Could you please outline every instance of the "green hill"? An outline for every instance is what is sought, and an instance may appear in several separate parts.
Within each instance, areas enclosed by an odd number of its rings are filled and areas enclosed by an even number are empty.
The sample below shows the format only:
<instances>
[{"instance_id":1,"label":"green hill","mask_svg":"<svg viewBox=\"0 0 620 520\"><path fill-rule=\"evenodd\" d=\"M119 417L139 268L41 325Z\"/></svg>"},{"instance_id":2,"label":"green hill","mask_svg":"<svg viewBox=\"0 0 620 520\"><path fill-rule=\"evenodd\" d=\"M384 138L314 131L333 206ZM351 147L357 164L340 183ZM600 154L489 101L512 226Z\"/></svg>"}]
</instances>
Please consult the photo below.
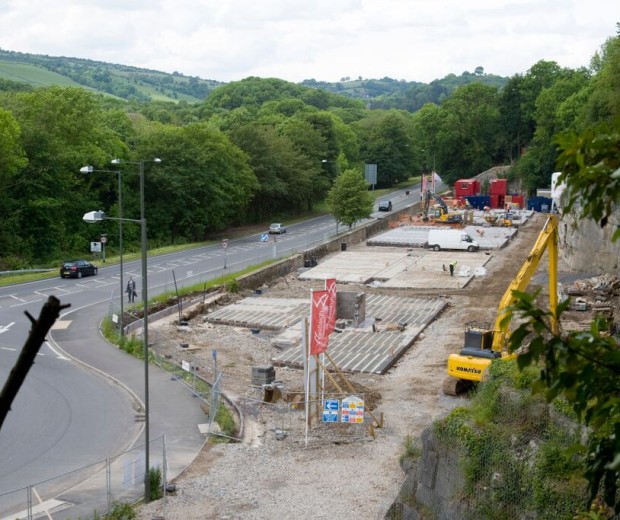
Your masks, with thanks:
<instances>
[{"instance_id":1,"label":"green hill","mask_svg":"<svg viewBox=\"0 0 620 520\"><path fill-rule=\"evenodd\" d=\"M209 92L222 83L188 76L176 72L172 74L135 67L107 63L84 59L31 54L8 51L0 49L0 79L26 83L34 87L51 85L78 86L124 99L143 101L178 101L197 102L205 99Z\"/></svg>"},{"instance_id":2,"label":"green hill","mask_svg":"<svg viewBox=\"0 0 620 520\"><path fill-rule=\"evenodd\" d=\"M204 100L216 88L225 83L181 74L177 71L171 74L137 67L95 61L86 59L28 54L0 49L0 79L38 87L50 85L77 86L123 99L144 102L159 101L196 103ZM381 79L343 78L338 82L323 82L312 79L301 82L302 86L318 89L363 101L369 108L384 109L399 109L415 112L426 103L440 103L451 95L458 87L477 82L502 88L509 78L484 73L483 67L478 67L473 73L465 71L459 76L452 74L427 84L393 79L386 77Z\"/></svg>"}]
</instances>

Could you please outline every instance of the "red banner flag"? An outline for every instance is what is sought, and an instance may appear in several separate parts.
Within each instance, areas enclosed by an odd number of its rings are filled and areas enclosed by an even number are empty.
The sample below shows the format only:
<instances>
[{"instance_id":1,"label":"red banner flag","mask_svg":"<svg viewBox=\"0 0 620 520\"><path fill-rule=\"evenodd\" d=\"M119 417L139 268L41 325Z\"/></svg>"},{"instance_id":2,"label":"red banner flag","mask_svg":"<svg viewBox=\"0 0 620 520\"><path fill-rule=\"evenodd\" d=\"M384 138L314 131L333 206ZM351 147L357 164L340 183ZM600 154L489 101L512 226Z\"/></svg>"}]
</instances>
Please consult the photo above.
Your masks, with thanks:
<instances>
[{"instance_id":1,"label":"red banner flag","mask_svg":"<svg viewBox=\"0 0 620 520\"><path fill-rule=\"evenodd\" d=\"M333 332L335 328L336 316L337 294L336 279L326 279L325 286L329 296L328 301L328 331L329 333Z\"/></svg>"},{"instance_id":2,"label":"red banner flag","mask_svg":"<svg viewBox=\"0 0 620 520\"><path fill-rule=\"evenodd\" d=\"M327 350L329 333L328 326L328 300L329 296L327 290L321 290L317 291L312 291L311 301L310 354L315 355L325 352Z\"/></svg>"}]
</instances>

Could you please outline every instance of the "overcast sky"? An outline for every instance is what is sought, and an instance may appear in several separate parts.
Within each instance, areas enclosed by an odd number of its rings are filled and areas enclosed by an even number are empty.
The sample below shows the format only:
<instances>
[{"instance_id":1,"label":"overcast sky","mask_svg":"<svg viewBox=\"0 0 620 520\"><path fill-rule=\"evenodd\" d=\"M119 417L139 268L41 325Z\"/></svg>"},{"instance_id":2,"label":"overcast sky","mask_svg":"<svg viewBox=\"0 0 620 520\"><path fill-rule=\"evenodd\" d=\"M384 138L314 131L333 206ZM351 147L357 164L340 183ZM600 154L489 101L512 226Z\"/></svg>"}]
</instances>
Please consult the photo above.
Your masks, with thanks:
<instances>
[{"instance_id":1,"label":"overcast sky","mask_svg":"<svg viewBox=\"0 0 620 520\"><path fill-rule=\"evenodd\" d=\"M551 60L572 68L588 65L591 57L608 38L616 35L616 23L620 21L620 0L0 0L0 48L19 52L83 58L146 68L227 82L252 76L275 77L294 82L310 79L334 82L344 77L375 79L388 77L399 80L428 82L451 73L458 74L483 66L486 73L508 76L525 72L540 59Z\"/></svg>"}]
</instances>

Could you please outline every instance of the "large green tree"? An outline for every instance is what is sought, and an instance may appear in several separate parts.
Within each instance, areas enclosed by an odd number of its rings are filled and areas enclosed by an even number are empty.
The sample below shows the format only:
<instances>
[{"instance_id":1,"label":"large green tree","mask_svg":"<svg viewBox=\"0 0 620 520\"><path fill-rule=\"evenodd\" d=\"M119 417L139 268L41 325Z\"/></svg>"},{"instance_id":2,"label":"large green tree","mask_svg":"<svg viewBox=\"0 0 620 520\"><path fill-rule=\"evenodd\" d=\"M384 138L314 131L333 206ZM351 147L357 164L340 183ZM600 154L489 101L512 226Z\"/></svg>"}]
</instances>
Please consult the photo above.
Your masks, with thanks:
<instances>
[{"instance_id":1,"label":"large green tree","mask_svg":"<svg viewBox=\"0 0 620 520\"><path fill-rule=\"evenodd\" d=\"M331 212L337 222L352 227L356 222L369 217L372 212L374 199L368 191L368 185L365 180L363 174L358 170L350 169L344 171L336 180L334 185L328 193L327 202Z\"/></svg>"},{"instance_id":2,"label":"large green tree","mask_svg":"<svg viewBox=\"0 0 620 520\"><path fill-rule=\"evenodd\" d=\"M316 161L314 165L305 155L298 150L288 136L279 134L276 129L269 125L256 124L240 126L230 133L231 140L247 155L249 164L259 184L247 208L248 218L253 221L261 221L277 215L282 216L293 213L299 213L313 197L313 183L319 167Z\"/></svg>"},{"instance_id":3,"label":"large green tree","mask_svg":"<svg viewBox=\"0 0 620 520\"><path fill-rule=\"evenodd\" d=\"M17 202L13 214L20 237L14 241L19 250L15 252L30 258L47 259L61 256L64 252L87 251L90 237L86 225L82 223L84 208L91 200L91 194L84 189L85 182L78 170L85 162L95 160L102 161L104 157L111 157L122 145L115 133L106 127L103 121L103 112L95 97L83 89L50 87L23 93L18 93L0 98L0 102L6 109L11 111L21 130L20 144L29 161L16 175L17 188L10 192Z\"/></svg>"},{"instance_id":4,"label":"large green tree","mask_svg":"<svg viewBox=\"0 0 620 520\"><path fill-rule=\"evenodd\" d=\"M496 164L500 154L501 144L499 140L500 119L497 88L474 83L458 89L453 96L444 102L441 107L441 120L437 137L436 163L444 181L451 183L460 178L474 176Z\"/></svg>"},{"instance_id":5,"label":"large green tree","mask_svg":"<svg viewBox=\"0 0 620 520\"><path fill-rule=\"evenodd\" d=\"M135 158L161 158L161 164L151 167L145 185L145 197L148 202L147 218L151 235L156 239L166 242L174 242L182 239L198 241L205 239L209 231L222 230L230 225L244 223L246 207L258 186L257 180L248 163L247 156L221 132L206 124L200 123L182 127L154 124L139 136L139 141L133 154Z\"/></svg>"},{"instance_id":6,"label":"large green tree","mask_svg":"<svg viewBox=\"0 0 620 520\"><path fill-rule=\"evenodd\" d=\"M410 114L392 110L390 111L381 111L370 114L368 118L355 125L360 133L361 150L360 154L366 164L377 164L377 187L391 187L400 180L406 179L413 175L415 151L412 145L413 123Z\"/></svg>"}]
</instances>

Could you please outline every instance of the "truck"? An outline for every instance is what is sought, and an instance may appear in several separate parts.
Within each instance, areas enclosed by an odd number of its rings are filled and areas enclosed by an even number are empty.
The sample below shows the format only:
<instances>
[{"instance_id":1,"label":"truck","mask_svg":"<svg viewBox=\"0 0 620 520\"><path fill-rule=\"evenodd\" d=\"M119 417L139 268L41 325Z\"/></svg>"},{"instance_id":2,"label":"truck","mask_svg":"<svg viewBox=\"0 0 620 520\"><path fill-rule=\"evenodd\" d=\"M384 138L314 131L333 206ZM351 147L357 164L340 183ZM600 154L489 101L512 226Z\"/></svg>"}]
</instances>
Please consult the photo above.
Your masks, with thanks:
<instances>
[{"instance_id":1,"label":"truck","mask_svg":"<svg viewBox=\"0 0 620 520\"><path fill-rule=\"evenodd\" d=\"M480 247L477 241L476 241L463 230L455 229L431 229L429 232L428 242L427 243L428 247L436 251L443 249L466 250L471 252L478 251Z\"/></svg>"}]
</instances>

